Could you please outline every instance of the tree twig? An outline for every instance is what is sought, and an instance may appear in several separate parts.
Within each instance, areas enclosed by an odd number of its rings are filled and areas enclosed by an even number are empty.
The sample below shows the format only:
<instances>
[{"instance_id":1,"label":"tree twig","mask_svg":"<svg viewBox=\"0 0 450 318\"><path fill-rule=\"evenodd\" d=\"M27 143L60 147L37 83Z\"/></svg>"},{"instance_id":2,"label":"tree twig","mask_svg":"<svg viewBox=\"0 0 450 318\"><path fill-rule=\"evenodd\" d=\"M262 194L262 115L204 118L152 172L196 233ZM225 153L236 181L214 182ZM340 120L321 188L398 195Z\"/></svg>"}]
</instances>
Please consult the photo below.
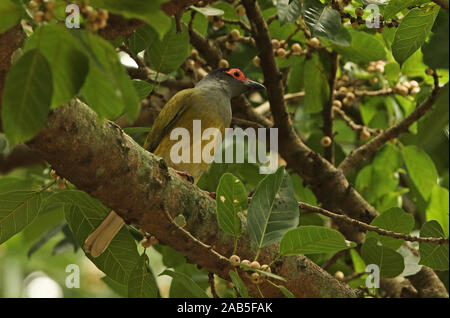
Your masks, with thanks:
<instances>
[{"instance_id":1,"label":"tree twig","mask_svg":"<svg viewBox=\"0 0 450 318\"><path fill-rule=\"evenodd\" d=\"M351 152L341 163L338 168L346 174L353 168L357 166L364 161L374 155L376 151L388 141L400 135L400 134L408 131L409 127L423 116L431 109L438 97L440 90L438 77L437 73L433 70L432 75L434 79L434 86L429 97L401 122L389 128L370 141Z\"/></svg>"},{"instance_id":2,"label":"tree twig","mask_svg":"<svg viewBox=\"0 0 450 318\"><path fill-rule=\"evenodd\" d=\"M362 230L375 232L381 235L413 242L431 243L440 244L449 244L449 238L423 237L416 237L401 233L397 233L389 230L385 230L380 228L360 221L349 217L345 215L337 214L319 207L316 207L303 202L299 202L299 208L305 210L315 213L318 213L331 218L331 219L343 222L350 225L355 226Z\"/></svg>"},{"instance_id":3,"label":"tree twig","mask_svg":"<svg viewBox=\"0 0 450 318\"><path fill-rule=\"evenodd\" d=\"M333 112L337 114L341 117L348 127L357 132L360 132L365 129L367 131L372 135L377 135L381 133L381 130L378 129L374 129L363 125L360 125L356 123L349 117L347 115L341 108L334 106L333 108Z\"/></svg>"}]
</instances>

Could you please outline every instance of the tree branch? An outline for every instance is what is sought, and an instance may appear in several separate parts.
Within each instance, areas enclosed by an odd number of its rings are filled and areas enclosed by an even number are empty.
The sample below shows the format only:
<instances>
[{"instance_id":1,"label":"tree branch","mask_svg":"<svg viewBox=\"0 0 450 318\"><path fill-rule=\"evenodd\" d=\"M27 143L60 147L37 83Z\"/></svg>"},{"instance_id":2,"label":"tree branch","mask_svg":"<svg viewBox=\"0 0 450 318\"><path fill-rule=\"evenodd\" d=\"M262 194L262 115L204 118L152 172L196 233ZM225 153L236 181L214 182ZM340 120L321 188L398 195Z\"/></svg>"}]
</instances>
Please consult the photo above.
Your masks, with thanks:
<instances>
[{"instance_id":1,"label":"tree branch","mask_svg":"<svg viewBox=\"0 0 450 318\"><path fill-rule=\"evenodd\" d=\"M424 298L448 298L449 295L443 283L432 269L426 266L422 266L422 268L417 274L407 277L411 283L419 293L419 297Z\"/></svg>"},{"instance_id":2,"label":"tree branch","mask_svg":"<svg viewBox=\"0 0 450 318\"><path fill-rule=\"evenodd\" d=\"M222 255L230 256L233 251L232 237L226 235L218 228L215 212L215 202L204 192L178 176L160 159L139 146L116 125L109 121L99 121L97 115L88 107L77 100L68 105L59 107L50 114L47 125L28 145L49 162L59 175L96 198L115 211L128 222L136 224L144 231L152 234L163 244L169 245L184 254L189 262L197 264L227 280L231 265ZM298 297L356 297L359 293L334 278L304 256L282 257L272 267L273 271L287 279L284 285ZM245 231L239 243L237 254L244 258L250 259L254 256L255 248ZM277 253L277 245L263 249L260 255L261 262L269 263ZM267 282L259 286L266 297L278 297L282 295L279 290ZM166 212L172 217L182 214L186 220L186 226L181 230L168 218ZM260 295L253 284L246 281L253 296Z\"/></svg>"},{"instance_id":3,"label":"tree branch","mask_svg":"<svg viewBox=\"0 0 450 318\"><path fill-rule=\"evenodd\" d=\"M321 214L330 218L356 227L362 230L375 232L381 235L405 240L406 241L428 243L445 244L449 244L449 238L422 237L417 237L382 229L378 227L371 225L365 223L349 217L345 215L337 214L329 211L322 208L313 206L303 202L299 202L299 208L310 212L317 213Z\"/></svg>"},{"instance_id":4,"label":"tree branch","mask_svg":"<svg viewBox=\"0 0 450 318\"><path fill-rule=\"evenodd\" d=\"M346 174L353 168L357 166L367 159L371 157L388 141L399 136L402 133L407 132L411 125L425 115L426 112L430 110L436 101L440 91L438 76L434 70L432 74L434 81L434 87L429 97L421 104L408 116L401 122L389 128L367 143L352 151L341 163L338 168L345 174Z\"/></svg>"}]
</instances>

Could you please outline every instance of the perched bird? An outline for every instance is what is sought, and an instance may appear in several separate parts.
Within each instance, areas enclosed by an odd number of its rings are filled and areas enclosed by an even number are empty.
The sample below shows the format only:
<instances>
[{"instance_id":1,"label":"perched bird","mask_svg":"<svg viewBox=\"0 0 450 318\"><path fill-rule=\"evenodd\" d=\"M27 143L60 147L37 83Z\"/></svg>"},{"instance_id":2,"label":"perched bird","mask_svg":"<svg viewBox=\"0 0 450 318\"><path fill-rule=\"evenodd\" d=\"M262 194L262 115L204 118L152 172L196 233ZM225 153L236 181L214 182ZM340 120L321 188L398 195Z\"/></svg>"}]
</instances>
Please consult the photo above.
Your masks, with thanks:
<instances>
[{"instance_id":1,"label":"perched bird","mask_svg":"<svg viewBox=\"0 0 450 318\"><path fill-rule=\"evenodd\" d=\"M204 162L203 158L195 158L194 150L200 148L202 152L209 140L202 140L201 136L196 136L194 132L194 121L200 120L202 133L209 128L214 128L221 133L222 138L217 138L219 143L224 136L225 128L230 126L232 116L231 105L231 98L236 97L250 90L266 88L261 84L248 78L237 68L220 68L211 72L196 84L194 88L182 90L173 96L164 107L156 119L147 138L144 148L165 160L169 166L177 170L179 174L193 176L195 183L208 167L208 163ZM124 224L124 220L113 211L111 212L100 225L86 240L84 246L85 251L96 257L103 253L111 241ZM179 140L171 140L170 135L175 128L185 128L191 135L186 149L190 149L189 162L172 162L171 149ZM213 156L214 147L210 151Z\"/></svg>"}]
</instances>

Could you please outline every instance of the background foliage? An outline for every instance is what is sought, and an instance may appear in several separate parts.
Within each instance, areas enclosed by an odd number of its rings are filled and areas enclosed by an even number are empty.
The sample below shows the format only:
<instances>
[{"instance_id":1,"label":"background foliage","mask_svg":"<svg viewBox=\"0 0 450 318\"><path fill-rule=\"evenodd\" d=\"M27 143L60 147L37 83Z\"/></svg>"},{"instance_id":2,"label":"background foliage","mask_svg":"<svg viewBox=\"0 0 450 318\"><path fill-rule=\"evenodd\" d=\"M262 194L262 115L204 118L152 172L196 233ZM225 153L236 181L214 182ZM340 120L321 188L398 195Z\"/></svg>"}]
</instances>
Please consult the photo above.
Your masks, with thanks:
<instances>
[{"instance_id":1,"label":"background foliage","mask_svg":"<svg viewBox=\"0 0 450 318\"><path fill-rule=\"evenodd\" d=\"M297 94L294 99L285 96L294 127L307 146L338 165L354 150L370 141L382 131L401 122L420 104L429 99L434 82L431 69L437 72L441 91L432 109L399 136L384 144L373 157L350 170L346 177L353 186L380 214L370 224L379 228L412 236L449 238L449 203L448 12L434 2L421 0L379 2L384 27L368 28L364 19L370 15L362 1L278 0L259 0L259 4L271 37L277 64L282 74L286 93ZM64 26L66 1L4 0L0 3L0 34L20 23L27 35L24 46L15 52L2 94L1 112L0 157L6 160L18 145L28 141L44 127L49 111L77 97L91 107L101 118L115 121L141 145L152 120L142 121L141 114L149 109L159 109L180 87L192 85L213 66L193 45L189 28L216 44L222 55L218 65L240 68L249 78L264 81L259 54L249 31L250 22L240 1L207 1L188 8L177 22L160 10L161 0L104 0L74 1L82 6L81 29L69 29ZM64 297L114 296L129 297L209 297L213 294L207 272L187 263L183 255L168 246L156 244L145 250L139 243L143 236L132 226L123 228L103 255L95 259L85 255L79 247L110 210L103 204L52 173L51 167L42 164L5 171L0 177L0 295L12 297L30 295L30 280L47 275L61 286ZM320 214L298 210L297 200L319 207L317 197L290 168L281 168L273 175L259 175L257 162L238 164L214 163L198 183L199 187L217 193L217 219L222 231L237 243L245 226L258 249L278 242L280 255L305 254L331 274L356 288L365 284L365 264L379 264L382 278L407 277L415 274L425 265L436 271L448 290L449 244L419 243L369 232L363 242L349 242L336 224ZM108 39L101 33L114 14L146 22L129 35ZM233 284L215 277L217 294L226 297L247 296L247 288L237 273L229 273ZM81 289L65 288L67 264L79 264L82 274ZM332 136L325 135L323 114L330 101L347 116L334 112ZM250 104L270 120L270 112L261 110L267 94L249 95ZM280 284L285 278L243 265L242 269L272 278L272 284ZM337 55L337 68L332 91L328 82L334 65L330 52ZM327 154L331 140L334 154L330 159ZM369 295L384 296L385 291L375 290ZM293 296L290 291L280 286L285 297Z\"/></svg>"}]
</instances>

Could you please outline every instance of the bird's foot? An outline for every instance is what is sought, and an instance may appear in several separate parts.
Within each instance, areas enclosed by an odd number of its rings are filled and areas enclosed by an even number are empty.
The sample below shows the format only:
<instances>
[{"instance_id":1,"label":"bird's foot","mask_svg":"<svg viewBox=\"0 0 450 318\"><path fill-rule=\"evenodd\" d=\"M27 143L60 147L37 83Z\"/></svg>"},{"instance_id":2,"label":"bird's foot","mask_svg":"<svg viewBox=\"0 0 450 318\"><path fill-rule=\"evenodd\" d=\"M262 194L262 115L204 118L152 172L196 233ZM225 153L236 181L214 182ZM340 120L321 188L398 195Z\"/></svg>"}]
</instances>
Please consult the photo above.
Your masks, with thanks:
<instances>
[{"instance_id":1,"label":"bird's foot","mask_svg":"<svg viewBox=\"0 0 450 318\"><path fill-rule=\"evenodd\" d=\"M188 172L184 171L182 171L174 170L175 173L182 177L186 178L189 182L194 183L194 179Z\"/></svg>"},{"instance_id":2,"label":"bird's foot","mask_svg":"<svg viewBox=\"0 0 450 318\"><path fill-rule=\"evenodd\" d=\"M208 194L212 199L216 200L216 192L208 192Z\"/></svg>"}]
</instances>

